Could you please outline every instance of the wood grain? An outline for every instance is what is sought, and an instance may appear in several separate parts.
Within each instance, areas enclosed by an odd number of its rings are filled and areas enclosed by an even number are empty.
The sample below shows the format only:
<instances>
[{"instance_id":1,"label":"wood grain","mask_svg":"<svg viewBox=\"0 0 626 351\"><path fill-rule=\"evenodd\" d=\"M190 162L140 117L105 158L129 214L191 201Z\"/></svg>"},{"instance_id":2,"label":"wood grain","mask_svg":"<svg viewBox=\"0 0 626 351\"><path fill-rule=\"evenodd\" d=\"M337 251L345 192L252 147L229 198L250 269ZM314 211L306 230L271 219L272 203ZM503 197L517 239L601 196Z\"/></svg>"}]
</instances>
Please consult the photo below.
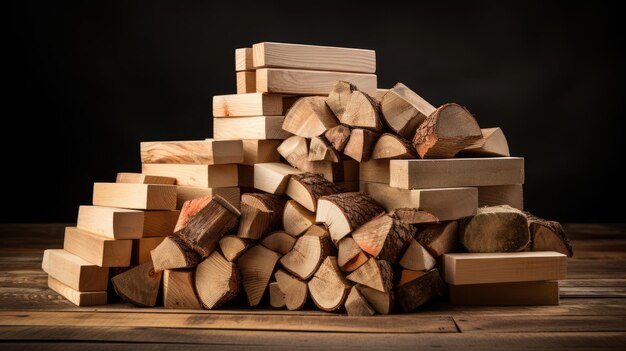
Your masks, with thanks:
<instances>
[{"instance_id":1,"label":"wood grain","mask_svg":"<svg viewBox=\"0 0 626 351\"><path fill-rule=\"evenodd\" d=\"M77 291L103 291L107 289L109 268L99 267L73 254L61 249L47 249L44 253L41 267L44 271L57 280Z\"/></svg>"},{"instance_id":2,"label":"wood grain","mask_svg":"<svg viewBox=\"0 0 626 351\"><path fill-rule=\"evenodd\" d=\"M140 184L124 183L94 183L93 194L93 204L97 206L115 207L131 209L154 210L174 210L176 203L176 191L175 186L169 185Z\"/></svg>"},{"instance_id":3,"label":"wood grain","mask_svg":"<svg viewBox=\"0 0 626 351\"><path fill-rule=\"evenodd\" d=\"M236 73L236 88L237 94L241 94L254 93L256 92L256 71L241 71Z\"/></svg>"},{"instance_id":4,"label":"wood grain","mask_svg":"<svg viewBox=\"0 0 626 351\"><path fill-rule=\"evenodd\" d=\"M132 246L132 240L118 240L98 235L73 227L66 227L63 248L67 251L82 258L91 263L101 267L126 267L130 265Z\"/></svg>"},{"instance_id":5,"label":"wood grain","mask_svg":"<svg viewBox=\"0 0 626 351\"><path fill-rule=\"evenodd\" d=\"M346 81L356 85L359 90L371 95L375 94L377 83L377 77L373 74L317 71L289 69L263 68L256 71L256 88L257 92L280 94L307 95L328 95L332 90L336 81L339 80Z\"/></svg>"},{"instance_id":6,"label":"wood grain","mask_svg":"<svg viewBox=\"0 0 626 351\"><path fill-rule=\"evenodd\" d=\"M209 188L205 187L183 186L177 186L176 189L177 199L176 208L181 209L185 201L186 201L201 197L211 197L214 195L219 195L236 207L239 208L240 200L240 189L236 187Z\"/></svg>"},{"instance_id":7,"label":"wood grain","mask_svg":"<svg viewBox=\"0 0 626 351\"><path fill-rule=\"evenodd\" d=\"M259 140L274 139L285 139L292 135L282 129L284 118L283 116L254 116L252 117L226 118L215 118L213 121L213 137L217 139L255 139Z\"/></svg>"},{"instance_id":8,"label":"wood grain","mask_svg":"<svg viewBox=\"0 0 626 351\"><path fill-rule=\"evenodd\" d=\"M144 163L142 166L142 172L146 174L174 177L177 181L177 185L207 187L211 188L230 187L237 186L237 166L234 164L210 165L178 164L148 164Z\"/></svg>"},{"instance_id":9,"label":"wood grain","mask_svg":"<svg viewBox=\"0 0 626 351\"><path fill-rule=\"evenodd\" d=\"M206 165L220 164L239 163L243 161L243 143L239 140L218 140L206 139L208 140L187 141L141 142L140 148L141 154L141 162L147 164L156 163L179 164L208 164Z\"/></svg>"},{"instance_id":10,"label":"wood grain","mask_svg":"<svg viewBox=\"0 0 626 351\"><path fill-rule=\"evenodd\" d=\"M260 116L264 115L269 116L277 116L283 114L283 97L280 95L276 95L257 93L251 93L247 94L217 95L213 97L213 116L217 118L220 117L233 117Z\"/></svg>"},{"instance_id":11,"label":"wood grain","mask_svg":"<svg viewBox=\"0 0 626 351\"><path fill-rule=\"evenodd\" d=\"M141 211L102 206L80 206L78 211L77 226L79 229L112 239L134 239L142 237L144 230L144 212Z\"/></svg>"},{"instance_id":12,"label":"wood grain","mask_svg":"<svg viewBox=\"0 0 626 351\"><path fill-rule=\"evenodd\" d=\"M103 305L107 303L107 291L82 292L78 291L69 287L51 276L48 276L48 287L56 292L61 295L69 301L78 306L84 306Z\"/></svg>"},{"instance_id":13,"label":"wood grain","mask_svg":"<svg viewBox=\"0 0 626 351\"><path fill-rule=\"evenodd\" d=\"M239 48L235 50L235 71L240 72L238 71L254 70L253 61L253 52L252 48Z\"/></svg>"}]
</instances>

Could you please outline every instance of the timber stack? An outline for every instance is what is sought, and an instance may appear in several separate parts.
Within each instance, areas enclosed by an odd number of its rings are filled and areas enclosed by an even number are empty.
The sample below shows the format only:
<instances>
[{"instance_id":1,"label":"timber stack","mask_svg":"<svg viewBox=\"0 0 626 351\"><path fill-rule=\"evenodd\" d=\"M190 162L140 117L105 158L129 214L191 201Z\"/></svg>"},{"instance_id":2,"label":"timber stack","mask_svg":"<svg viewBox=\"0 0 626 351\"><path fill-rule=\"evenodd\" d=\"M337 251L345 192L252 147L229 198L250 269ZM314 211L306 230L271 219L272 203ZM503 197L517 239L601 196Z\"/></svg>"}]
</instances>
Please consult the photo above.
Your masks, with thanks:
<instances>
[{"instance_id":1,"label":"timber stack","mask_svg":"<svg viewBox=\"0 0 626 351\"><path fill-rule=\"evenodd\" d=\"M482 128L467 108L452 102L435 107L401 82L389 89L377 89L376 54L371 50L263 42L235 50L236 94L213 96L213 138L204 140L143 142L140 146L142 173L119 173L115 183L94 183L92 205L79 207L77 227L67 227L63 249L45 251L42 267L49 275L49 287L79 306L104 304L118 296L135 305L190 309L213 309L238 303L296 310L311 307L358 316L413 311L434 300L473 305L538 305L559 303L558 280L564 279L566 259L573 251L560 224L530 215L523 207L524 158L511 157L504 133L500 128Z\"/></svg>"}]
</instances>

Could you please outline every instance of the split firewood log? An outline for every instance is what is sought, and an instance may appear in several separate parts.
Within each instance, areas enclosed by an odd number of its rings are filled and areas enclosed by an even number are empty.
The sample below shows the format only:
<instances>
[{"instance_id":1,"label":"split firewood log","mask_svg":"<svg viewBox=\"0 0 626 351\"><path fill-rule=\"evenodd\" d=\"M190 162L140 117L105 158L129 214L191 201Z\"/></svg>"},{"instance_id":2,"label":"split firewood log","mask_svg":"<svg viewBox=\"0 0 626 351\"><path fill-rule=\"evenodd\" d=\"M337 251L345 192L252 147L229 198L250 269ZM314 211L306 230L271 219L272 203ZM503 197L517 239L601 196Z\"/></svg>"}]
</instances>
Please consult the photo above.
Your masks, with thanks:
<instances>
[{"instance_id":1,"label":"split firewood log","mask_svg":"<svg viewBox=\"0 0 626 351\"><path fill-rule=\"evenodd\" d=\"M495 156L506 157L511 156L506 138L503 132L500 128L485 128L480 130L482 135L479 140L464 148L461 152L462 154L482 156Z\"/></svg>"},{"instance_id":2,"label":"split firewood log","mask_svg":"<svg viewBox=\"0 0 626 351\"><path fill-rule=\"evenodd\" d=\"M392 218L386 215L381 215L366 223L352 232L352 237L362 250L367 253L378 259L396 263L405 251L416 234L416 229L408 224Z\"/></svg>"},{"instance_id":3,"label":"split firewood log","mask_svg":"<svg viewBox=\"0 0 626 351\"><path fill-rule=\"evenodd\" d=\"M290 108L285 117L282 129L296 135L308 138L321 135L327 130L339 124L336 116L326 103L326 98L318 96L309 96L298 99L294 105Z\"/></svg>"},{"instance_id":4,"label":"split firewood log","mask_svg":"<svg viewBox=\"0 0 626 351\"><path fill-rule=\"evenodd\" d=\"M285 299L285 295L280 288L277 282L271 282L269 285L270 305L275 308L283 308L286 306Z\"/></svg>"},{"instance_id":5,"label":"split firewood log","mask_svg":"<svg viewBox=\"0 0 626 351\"><path fill-rule=\"evenodd\" d=\"M352 285L343 275L340 271L338 266L336 257L332 256L327 256L313 277L308 283L308 287L312 300L319 309L326 311L333 311L342 307L347 297L349 291Z\"/></svg>"},{"instance_id":6,"label":"split firewood log","mask_svg":"<svg viewBox=\"0 0 626 351\"><path fill-rule=\"evenodd\" d=\"M240 211L219 195L214 195L209 203L188 221L186 226L175 234L189 245L193 249L204 257L208 257L224 234L233 229L237 226L240 215Z\"/></svg>"},{"instance_id":7,"label":"split firewood log","mask_svg":"<svg viewBox=\"0 0 626 351\"><path fill-rule=\"evenodd\" d=\"M413 139L413 145L421 158L452 158L459 152L482 137L482 133L478 124L470 112L460 105L454 103L450 103L441 106L425 119L425 120L418 128Z\"/></svg>"},{"instance_id":8,"label":"split firewood log","mask_svg":"<svg viewBox=\"0 0 626 351\"><path fill-rule=\"evenodd\" d=\"M297 202L308 210L315 212L317 208L317 202L320 197L333 194L344 192L344 190L341 186L329 181L319 174L311 173L302 173L291 177L288 184L286 193L289 197Z\"/></svg>"},{"instance_id":9,"label":"split firewood log","mask_svg":"<svg viewBox=\"0 0 626 351\"><path fill-rule=\"evenodd\" d=\"M308 290L307 283L297 278L282 270L278 270L275 274L275 278L279 287L284 295L285 304L288 310L298 310L303 308L307 300L308 294Z\"/></svg>"},{"instance_id":10,"label":"split firewood log","mask_svg":"<svg viewBox=\"0 0 626 351\"><path fill-rule=\"evenodd\" d=\"M261 244L267 248L282 255L287 254L293 247L296 241L296 238L289 234L283 231L276 231L269 234L262 240Z\"/></svg>"},{"instance_id":11,"label":"split firewood log","mask_svg":"<svg viewBox=\"0 0 626 351\"><path fill-rule=\"evenodd\" d=\"M219 252L214 251L210 256L197 266L195 273L195 286L203 306L208 309L213 309L219 307L232 300L239 294L240 284L239 272L235 264L226 260Z\"/></svg>"},{"instance_id":12,"label":"split firewood log","mask_svg":"<svg viewBox=\"0 0 626 351\"><path fill-rule=\"evenodd\" d=\"M400 266L406 269L417 271L426 271L430 270L435 267L436 261L434 257L421 245L414 239L411 239L410 244L407 248L399 262Z\"/></svg>"},{"instance_id":13,"label":"split firewood log","mask_svg":"<svg viewBox=\"0 0 626 351\"><path fill-rule=\"evenodd\" d=\"M350 157L359 162L367 162L371 157L372 151L379 135L378 133L365 129L356 128L351 130L351 135L343 151L345 155Z\"/></svg>"},{"instance_id":14,"label":"split firewood log","mask_svg":"<svg viewBox=\"0 0 626 351\"><path fill-rule=\"evenodd\" d=\"M403 137L408 139L413 137L417 128L430 114L436 110L433 106L410 89L401 83L397 83L393 88L389 89L381 99L381 108L383 116L390 128Z\"/></svg>"},{"instance_id":15,"label":"split firewood log","mask_svg":"<svg viewBox=\"0 0 626 351\"><path fill-rule=\"evenodd\" d=\"M203 309L196 294L194 279L194 272L190 270L168 270L163 270L163 304L165 308L180 309Z\"/></svg>"},{"instance_id":16,"label":"split firewood log","mask_svg":"<svg viewBox=\"0 0 626 351\"><path fill-rule=\"evenodd\" d=\"M573 256L573 249L567 237L563 228L559 222L550 221L528 214L528 220L531 238L531 242L530 251L556 251L571 257Z\"/></svg>"},{"instance_id":17,"label":"split firewood log","mask_svg":"<svg viewBox=\"0 0 626 351\"><path fill-rule=\"evenodd\" d=\"M311 226L315 223L315 213L308 210L297 202L293 200L288 200L283 213L283 227L285 232L293 236L300 236Z\"/></svg>"},{"instance_id":18,"label":"split firewood log","mask_svg":"<svg viewBox=\"0 0 626 351\"><path fill-rule=\"evenodd\" d=\"M410 141L396 135L388 133L384 133L376 142L373 148L371 156L372 159L416 159L418 156Z\"/></svg>"},{"instance_id":19,"label":"split firewood log","mask_svg":"<svg viewBox=\"0 0 626 351\"><path fill-rule=\"evenodd\" d=\"M338 117L341 123L348 125L355 128L365 128L377 132L381 132L383 128L382 119L380 109L380 104L368 95L355 89L351 94L343 114Z\"/></svg>"},{"instance_id":20,"label":"split firewood log","mask_svg":"<svg viewBox=\"0 0 626 351\"><path fill-rule=\"evenodd\" d=\"M358 268L362 265L367 261L369 257L364 253L356 242L352 237L348 235L343 238L339 241L337 245L338 249L338 264L341 270L345 272L351 272Z\"/></svg>"},{"instance_id":21,"label":"split firewood log","mask_svg":"<svg viewBox=\"0 0 626 351\"><path fill-rule=\"evenodd\" d=\"M201 197L190 200L184 202L182 207L175 227L174 232L180 231L182 229L186 226L190 218L194 216L211 201L212 197L210 196L204 196L206 197Z\"/></svg>"},{"instance_id":22,"label":"split firewood log","mask_svg":"<svg viewBox=\"0 0 626 351\"><path fill-rule=\"evenodd\" d=\"M154 271L160 271L167 269L188 268L195 267L201 260L201 256L181 239L175 236L167 236L155 249L151 250L151 256L153 263Z\"/></svg>"},{"instance_id":23,"label":"split firewood log","mask_svg":"<svg viewBox=\"0 0 626 351\"><path fill-rule=\"evenodd\" d=\"M276 162L278 163L258 163L254 165L254 188L272 194L281 195L285 193L288 181L291 175L301 173L301 171L284 163Z\"/></svg>"},{"instance_id":24,"label":"split firewood log","mask_svg":"<svg viewBox=\"0 0 626 351\"><path fill-rule=\"evenodd\" d=\"M311 138L308 156L308 161L322 161L339 162L341 158L339 153L330 143L324 136L320 136Z\"/></svg>"},{"instance_id":25,"label":"split firewood log","mask_svg":"<svg viewBox=\"0 0 626 351\"><path fill-rule=\"evenodd\" d=\"M415 208L398 208L391 212L389 216L409 224L417 225L422 224L432 224L440 222L436 216L429 212L420 210Z\"/></svg>"},{"instance_id":26,"label":"split firewood log","mask_svg":"<svg viewBox=\"0 0 626 351\"><path fill-rule=\"evenodd\" d=\"M349 274L346 278L351 281L357 283L367 286L382 292L390 291L393 287L394 283L394 273L392 265L387 261L370 258L367 262Z\"/></svg>"},{"instance_id":27,"label":"split firewood log","mask_svg":"<svg viewBox=\"0 0 626 351\"><path fill-rule=\"evenodd\" d=\"M391 313L393 309L394 305L394 291L392 290L386 292L382 292L378 290L365 286L366 285L357 284L356 286L359 291L362 295L374 309L379 314L387 315Z\"/></svg>"},{"instance_id":28,"label":"split firewood log","mask_svg":"<svg viewBox=\"0 0 626 351\"><path fill-rule=\"evenodd\" d=\"M278 229L282 223L282 215L286 202L285 198L278 195L258 193L247 193L242 195L241 200L241 215L238 233L238 237L250 239L259 239L269 232Z\"/></svg>"},{"instance_id":29,"label":"split firewood log","mask_svg":"<svg viewBox=\"0 0 626 351\"><path fill-rule=\"evenodd\" d=\"M277 253L261 245L256 245L246 251L237 261L237 265L241 273L243 286L250 306L255 306L259 304L267 288L277 262L280 257Z\"/></svg>"},{"instance_id":30,"label":"split firewood log","mask_svg":"<svg viewBox=\"0 0 626 351\"><path fill-rule=\"evenodd\" d=\"M459 241L458 236L458 224L455 220L427 226L423 230L419 231L415 238L435 259L446 253L453 252L456 250Z\"/></svg>"},{"instance_id":31,"label":"split firewood log","mask_svg":"<svg viewBox=\"0 0 626 351\"><path fill-rule=\"evenodd\" d=\"M463 221L463 225L459 232L460 242L469 252L479 253L502 252L509 252L522 251L527 247L530 241L530 235L528 223L526 216L523 212L507 205L501 205L499 206L483 207L478 209L476 215L467 220Z\"/></svg>"},{"instance_id":32,"label":"split firewood log","mask_svg":"<svg viewBox=\"0 0 626 351\"><path fill-rule=\"evenodd\" d=\"M375 314L375 310L371 307L367 301L358 290L356 286L353 286L350 291L346 300L345 305L346 311L349 316L371 316Z\"/></svg>"},{"instance_id":33,"label":"split firewood log","mask_svg":"<svg viewBox=\"0 0 626 351\"><path fill-rule=\"evenodd\" d=\"M250 239L244 239L234 235L225 235L220 239L219 244L222 253L226 259L230 262L234 262L252 245L254 241Z\"/></svg>"},{"instance_id":34,"label":"split firewood log","mask_svg":"<svg viewBox=\"0 0 626 351\"><path fill-rule=\"evenodd\" d=\"M349 140L351 132L351 129L347 126L341 124L327 130L325 134L326 139L330 142L334 149L340 152L344 149Z\"/></svg>"},{"instance_id":35,"label":"split firewood log","mask_svg":"<svg viewBox=\"0 0 626 351\"><path fill-rule=\"evenodd\" d=\"M410 312L425 304L430 300L436 297L441 296L445 293L446 289L445 285L437 269L433 269L427 272L403 270L401 277L400 282L395 289L396 293L396 301L400 307L405 312Z\"/></svg>"},{"instance_id":36,"label":"split firewood log","mask_svg":"<svg viewBox=\"0 0 626 351\"><path fill-rule=\"evenodd\" d=\"M155 306L160 288L163 271L155 271L153 266L152 261L148 261L113 277L111 280L116 293L125 301L137 306L150 307Z\"/></svg>"},{"instance_id":37,"label":"split firewood log","mask_svg":"<svg viewBox=\"0 0 626 351\"><path fill-rule=\"evenodd\" d=\"M354 192L336 194L324 196L318 200L316 219L317 223L324 223L328 228L333 241L336 243L346 235L356 229L381 213L385 212L384 208L372 198L362 193Z\"/></svg>"},{"instance_id":38,"label":"split firewood log","mask_svg":"<svg viewBox=\"0 0 626 351\"><path fill-rule=\"evenodd\" d=\"M329 249L328 237L309 235L304 235L298 238L292 250L281 258L280 262L285 269L300 279L306 280L313 276L318 269L325 258L331 253Z\"/></svg>"},{"instance_id":39,"label":"split firewood log","mask_svg":"<svg viewBox=\"0 0 626 351\"><path fill-rule=\"evenodd\" d=\"M278 146L277 150L280 155L292 166L299 169L303 169L304 164L308 159L310 139L295 135L290 137L286 139Z\"/></svg>"},{"instance_id":40,"label":"split firewood log","mask_svg":"<svg viewBox=\"0 0 626 351\"><path fill-rule=\"evenodd\" d=\"M357 90L356 86L350 82L342 81L336 81L332 91L331 91L326 99L326 103L336 116L339 118L344 114L347 105L351 97L352 92Z\"/></svg>"}]
</instances>

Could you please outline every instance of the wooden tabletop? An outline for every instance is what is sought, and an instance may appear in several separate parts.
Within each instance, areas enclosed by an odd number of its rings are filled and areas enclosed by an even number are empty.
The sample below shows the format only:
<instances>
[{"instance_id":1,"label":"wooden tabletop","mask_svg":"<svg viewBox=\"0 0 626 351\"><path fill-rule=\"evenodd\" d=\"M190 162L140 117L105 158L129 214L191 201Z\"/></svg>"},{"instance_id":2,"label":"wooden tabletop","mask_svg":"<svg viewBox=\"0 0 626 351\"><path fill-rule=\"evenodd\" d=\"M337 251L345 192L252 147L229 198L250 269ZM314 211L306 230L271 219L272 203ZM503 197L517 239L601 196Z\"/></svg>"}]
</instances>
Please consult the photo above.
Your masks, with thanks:
<instances>
[{"instance_id":1,"label":"wooden tabletop","mask_svg":"<svg viewBox=\"0 0 626 351\"><path fill-rule=\"evenodd\" d=\"M412 349L423 348L449 350L474 348L478 350L493 349L623 349L626 345L626 225L600 224L571 224L565 226L574 246L575 258L568 260L568 279L561 282L561 306L503 307L458 307L439 302L412 314L366 317L354 317L311 310L294 312L262 309L237 309L210 311L169 310L161 308L138 308L122 303L86 308L75 307L47 287L47 275L40 269L43 250L47 248L62 248L63 224L20 225L0 225L0 346L2 350L29 348L51 350L148 350L173 349L188 350L260 348L265 349L291 349L298 347L313 349L357 348L362 349Z\"/></svg>"}]
</instances>

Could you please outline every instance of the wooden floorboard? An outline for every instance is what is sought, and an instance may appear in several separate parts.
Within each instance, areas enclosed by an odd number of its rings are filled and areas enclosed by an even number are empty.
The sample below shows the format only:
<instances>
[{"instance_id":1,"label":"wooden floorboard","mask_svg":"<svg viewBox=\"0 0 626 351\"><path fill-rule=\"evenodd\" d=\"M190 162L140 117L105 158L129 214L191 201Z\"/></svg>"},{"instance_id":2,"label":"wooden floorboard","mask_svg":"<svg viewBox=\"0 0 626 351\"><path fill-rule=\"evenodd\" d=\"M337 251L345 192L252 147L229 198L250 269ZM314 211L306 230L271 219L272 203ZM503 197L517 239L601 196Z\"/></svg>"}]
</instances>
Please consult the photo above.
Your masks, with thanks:
<instances>
[{"instance_id":1,"label":"wooden floorboard","mask_svg":"<svg viewBox=\"0 0 626 351\"><path fill-rule=\"evenodd\" d=\"M626 343L626 224L565 224L566 229L574 247L575 257L568 261L568 275L560 285L561 302L559 306L503 306L497 307L453 306L443 301L432 303L415 313L361 318L319 311L311 307L303 311L253 309L237 306L215 311L166 310L162 308L142 309L123 303L114 303L104 306L78 308L47 288L47 277L40 268L43 249L62 247L64 224L0 224L0 313L0 349L5 350L19 349L66 350L132 350L259 349L342 349L351 348L385 350L390 349L405 349L488 350L495 349L534 350L621 349Z\"/></svg>"}]
</instances>

